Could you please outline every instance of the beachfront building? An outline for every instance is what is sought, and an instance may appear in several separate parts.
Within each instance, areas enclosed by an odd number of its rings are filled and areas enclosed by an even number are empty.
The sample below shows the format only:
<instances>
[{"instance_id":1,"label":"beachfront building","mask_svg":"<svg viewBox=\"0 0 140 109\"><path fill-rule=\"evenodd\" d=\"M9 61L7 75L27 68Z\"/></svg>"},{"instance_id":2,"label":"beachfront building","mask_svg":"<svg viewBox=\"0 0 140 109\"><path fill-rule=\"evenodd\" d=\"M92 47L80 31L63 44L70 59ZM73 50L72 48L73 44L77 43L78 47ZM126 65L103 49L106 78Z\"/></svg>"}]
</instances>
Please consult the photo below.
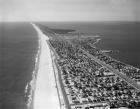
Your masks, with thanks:
<instances>
[{"instance_id":1,"label":"beachfront building","mask_svg":"<svg viewBox=\"0 0 140 109\"><path fill-rule=\"evenodd\" d=\"M67 41L66 41L62 39L53 39L49 41L51 42L50 43L59 57L56 64L58 64L58 68L61 72L60 73L62 82L65 89L66 95L68 99L69 103L73 109L92 109L92 107L99 107L103 109L106 107L114 108L123 107L133 107L140 106L140 95L139 91L129 84L116 74L109 69L93 59L76 46L76 47ZM100 51L98 50L97 50L96 54Z\"/></svg>"},{"instance_id":2,"label":"beachfront building","mask_svg":"<svg viewBox=\"0 0 140 109\"><path fill-rule=\"evenodd\" d=\"M97 37L95 38L89 38L91 37L86 38L78 36L79 37L68 38L63 35L64 36L59 35L51 34L48 42L50 47L56 58L55 61L58 70L59 80L60 85L63 92L63 95L65 100L65 104L68 109L99 109L120 108L120 107L133 108L140 107L140 88L138 84L135 82L139 81L140 70L125 64L110 57L104 53L94 45L97 41Z\"/></svg>"}]
</instances>

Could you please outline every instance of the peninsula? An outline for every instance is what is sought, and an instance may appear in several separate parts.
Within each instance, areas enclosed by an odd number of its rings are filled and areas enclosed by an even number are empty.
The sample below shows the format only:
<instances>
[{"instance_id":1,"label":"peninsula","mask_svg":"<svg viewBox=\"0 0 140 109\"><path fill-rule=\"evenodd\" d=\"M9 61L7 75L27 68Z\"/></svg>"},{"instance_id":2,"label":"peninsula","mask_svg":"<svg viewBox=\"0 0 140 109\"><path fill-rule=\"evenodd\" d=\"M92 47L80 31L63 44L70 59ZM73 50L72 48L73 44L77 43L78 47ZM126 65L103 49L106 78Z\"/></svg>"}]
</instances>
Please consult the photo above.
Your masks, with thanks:
<instances>
[{"instance_id":1,"label":"peninsula","mask_svg":"<svg viewBox=\"0 0 140 109\"><path fill-rule=\"evenodd\" d=\"M56 93L56 89L54 89L56 99L60 102L56 102L57 107L61 106L59 107L66 109L120 109L125 108L127 109L132 108L134 109L140 107L140 85L138 84L140 81L140 69L134 67L114 59L98 48L94 44L99 40L98 37L91 36L91 37L85 35L85 37L81 34L71 33L70 34L71 30L64 33L60 33L59 29L50 29L47 27L37 24L33 26L43 33L43 37L47 36L47 39L41 38L43 44L48 46L41 49L46 49L46 54L41 60L44 61L51 58L52 62L51 65L54 69L49 72L48 73L49 69L45 68L41 71L46 76L39 80L43 83L37 83L36 93L44 98L49 97L51 101L51 95L44 96L40 92L38 88L43 87L39 85L52 79L52 77L55 78L53 84L56 84L57 90L57 95ZM35 100L35 104L41 102L41 98ZM51 57L49 55L47 58L47 51L51 53ZM49 77L47 75L53 75ZM50 89L46 89L46 92ZM43 101L44 104L47 101ZM39 107L35 109L40 109ZM40 69L42 65L41 64ZM53 74L54 71L54 76Z\"/></svg>"}]
</instances>

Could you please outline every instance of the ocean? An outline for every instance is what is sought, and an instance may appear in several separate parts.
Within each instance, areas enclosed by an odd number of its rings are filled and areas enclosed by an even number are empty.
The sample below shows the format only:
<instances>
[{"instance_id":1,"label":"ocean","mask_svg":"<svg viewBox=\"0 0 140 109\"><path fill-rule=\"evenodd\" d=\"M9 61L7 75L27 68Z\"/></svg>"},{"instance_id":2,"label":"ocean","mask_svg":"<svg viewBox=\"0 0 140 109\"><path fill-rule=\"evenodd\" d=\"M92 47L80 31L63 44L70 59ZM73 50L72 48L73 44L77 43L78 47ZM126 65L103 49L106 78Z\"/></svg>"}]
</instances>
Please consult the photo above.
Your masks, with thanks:
<instances>
[{"instance_id":1,"label":"ocean","mask_svg":"<svg viewBox=\"0 0 140 109\"><path fill-rule=\"evenodd\" d=\"M64 22L59 23L57 22L41 22L41 24L45 25L52 28L70 29L74 29L78 32L87 33L91 33L94 35L99 35L101 40L95 45L99 48L103 50L111 50L120 51L117 53L109 53L110 56L118 60L133 66L140 68L140 22L68 22L70 23Z\"/></svg>"},{"instance_id":2,"label":"ocean","mask_svg":"<svg viewBox=\"0 0 140 109\"><path fill-rule=\"evenodd\" d=\"M4 22L6 23L0 23L0 70L0 109L27 109L26 105L28 100L29 88L28 90L27 88L27 84L32 80L32 74L35 68L35 60L38 49L38 37L36 32L33 28L31 24L23 22L16 22L8 23ZM26 88L27 90L25 93L25 90Z\"/></svg>"}]
</instances>

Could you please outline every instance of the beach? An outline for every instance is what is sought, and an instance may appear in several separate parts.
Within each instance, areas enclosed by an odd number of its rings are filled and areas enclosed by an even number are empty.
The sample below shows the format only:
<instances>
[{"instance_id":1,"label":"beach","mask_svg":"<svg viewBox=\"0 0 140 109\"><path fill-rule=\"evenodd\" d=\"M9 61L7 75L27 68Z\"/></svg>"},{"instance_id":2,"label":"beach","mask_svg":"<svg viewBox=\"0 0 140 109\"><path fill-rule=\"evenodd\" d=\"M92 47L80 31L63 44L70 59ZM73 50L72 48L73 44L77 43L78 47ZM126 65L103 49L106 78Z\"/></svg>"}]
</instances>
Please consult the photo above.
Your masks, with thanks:
<instances>
[{"instance_id":1,"label":"beach","mask_svg":"<svg viewBox=\"0 0 140 109\"><path fill-rule=\"evenodd\" d=\"M48 45L46 41L46 40L50 39L45 35L44 35L38 27L34 24L32 24L34 28L37 32L40 40L41 48L39 64L38 72L36 80L36 83L34 97L33 105L34 109L60 109L60 107L56 85L54 73L53 66L51 58L50 50Z\"/></svg>"}]
</instances>

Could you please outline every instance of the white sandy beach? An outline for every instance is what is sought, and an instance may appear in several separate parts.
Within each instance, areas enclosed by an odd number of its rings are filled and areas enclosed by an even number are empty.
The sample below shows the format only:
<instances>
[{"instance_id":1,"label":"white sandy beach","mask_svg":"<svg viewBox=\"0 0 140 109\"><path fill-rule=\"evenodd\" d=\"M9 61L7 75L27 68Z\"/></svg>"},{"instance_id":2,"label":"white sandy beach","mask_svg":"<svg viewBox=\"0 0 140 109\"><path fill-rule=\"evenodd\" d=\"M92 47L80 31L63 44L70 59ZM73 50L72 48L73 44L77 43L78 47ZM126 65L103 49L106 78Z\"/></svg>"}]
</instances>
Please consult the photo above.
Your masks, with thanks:
<instances>
[{"instance_id":1,"label":"white sandy beach","mask_svg":"<svg viewBox=\"0 0 140 109\"><path fill-rule=\"evenodd\" d=\"M39 68L36 82L36 88L34 96L34 104L33 102L34 106L33 105L34 109L60 109L59 99L58 98L58 94L57 92L55 80L54 73L53 69L52 64L51 56L49 47L46 41L47 39L48 41L48 37L42 33L40 29L34 24L32 24L35 29L38 33L39 39L40 37L41 51L39 64Z\"/></svg>"}]
</instances>

